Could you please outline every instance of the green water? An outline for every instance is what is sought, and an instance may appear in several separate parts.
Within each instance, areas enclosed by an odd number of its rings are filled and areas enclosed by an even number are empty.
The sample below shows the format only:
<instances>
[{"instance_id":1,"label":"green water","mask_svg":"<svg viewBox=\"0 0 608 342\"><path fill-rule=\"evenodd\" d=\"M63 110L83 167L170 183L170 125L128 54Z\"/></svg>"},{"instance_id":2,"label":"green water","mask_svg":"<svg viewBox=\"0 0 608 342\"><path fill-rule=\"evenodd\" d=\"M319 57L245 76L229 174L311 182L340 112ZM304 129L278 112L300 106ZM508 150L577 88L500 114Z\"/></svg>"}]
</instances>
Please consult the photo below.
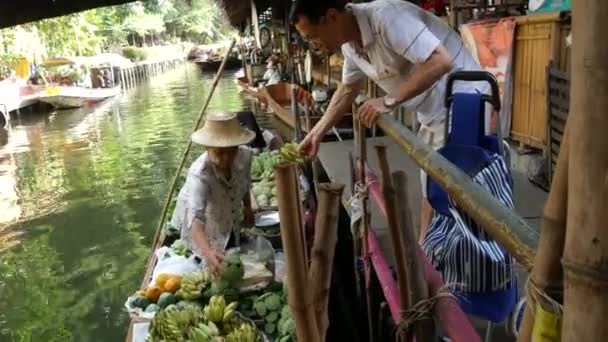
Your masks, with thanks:
<instances>
[{"instance_id":1,"label":"green water","mask_svg":"<svg viewBox=\"0 0 608 342\"><path fill-rule=\"evenodd\" d=\"M195 67L188 65L165 74L124 94L119 98L88 108L50 112L24 112L19 116L14 116L9 130L0 131L0 252L0 341L124 341L130 319L124 309L124 301L140 284L159 216L173 176L195 120L210 89L213 75L202 75ZM234 72L228 71L217 87L208 111L240 111L247 102L239 92L234 81ZM23 225L6 227L5 223L17 219L27 219Z\"/></svg>"}]
</instances>

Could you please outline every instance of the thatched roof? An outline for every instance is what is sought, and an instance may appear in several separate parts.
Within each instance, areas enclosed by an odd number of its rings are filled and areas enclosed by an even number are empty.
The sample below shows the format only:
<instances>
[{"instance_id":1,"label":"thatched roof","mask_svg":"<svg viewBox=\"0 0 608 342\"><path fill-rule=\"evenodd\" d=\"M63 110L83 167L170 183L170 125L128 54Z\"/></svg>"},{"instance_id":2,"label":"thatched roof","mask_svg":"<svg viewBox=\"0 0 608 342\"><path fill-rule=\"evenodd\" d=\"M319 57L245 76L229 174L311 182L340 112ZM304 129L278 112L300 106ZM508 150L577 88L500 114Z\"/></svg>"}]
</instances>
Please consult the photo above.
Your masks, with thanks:
<instances>
[{"instance_id":1,"label":"thatched roof","mask_svg":"<svg viewBox=\"0 0 608 342\"><path fill-rule=\"evenodd\" d=\"M239 28L244 23L246 19L251 17L251 0L215 0L218 5L224 12L225 17L232 27ZM254 0L259 16L274 2L271 0ZM289 1L287 0L274 0L276 2Z\"/></svg>"},{"instance_id":2,"label":"thatched roof","mask_svg":"<svg viewBox=\"0 0 608 342\"><path fill-rule=\"evenodd\" d=\"M134 1L135 0L4 0L0 2L0 28L3 28L25 23L53 17L65 15L98 7L116 5Z\"/></svg>"}]
</instances>

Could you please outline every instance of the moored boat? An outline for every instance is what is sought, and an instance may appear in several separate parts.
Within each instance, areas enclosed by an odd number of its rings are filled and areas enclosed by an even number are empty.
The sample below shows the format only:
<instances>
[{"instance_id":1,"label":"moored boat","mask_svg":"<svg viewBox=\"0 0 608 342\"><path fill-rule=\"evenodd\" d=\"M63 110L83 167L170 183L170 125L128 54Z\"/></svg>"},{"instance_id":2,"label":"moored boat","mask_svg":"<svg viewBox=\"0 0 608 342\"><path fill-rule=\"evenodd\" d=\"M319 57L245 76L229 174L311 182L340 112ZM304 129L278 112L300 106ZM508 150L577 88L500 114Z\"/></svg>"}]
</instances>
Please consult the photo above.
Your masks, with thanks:
<instances>
[{"instance_id":1,"label":"moored boat","mask_svg":"<svg viewBox=\"0 0 608 342\"><path fill-rule=\"evenodd\" d=\"M266 102L276 117L289 126L295 129L295 116L291 109L291 90L292 86L296 86L297 101L301 120L300 125L305 133L308 131L307 126L313 127L322 117L322 115L315 104L312 95L302 87L288 83L277 83L279 84L270 85L263 87L259 92ZM335 127L339 129L352 129L352 114L346 114ZM307 106L311 109L309 115L309 123L306 122L305 110Z\"/></svg>"},{"instance_id":2,"label":"moored boat","mask_svg":"<svg viewBox=\"0 0 608 342\"><path fill-rule=\"evenodd\" d=\"M245 76L241 77L238 77L236 81L238 85L245 93L258 97L259 95L259 88L254 86L250 84L249 79Z\"/></svg>"},{"instance_id":3,"label":"moored boat","mask_svg":"<svg viewBox=\"0 0 608 342\"><path fill-rule=\"evenodd\" d=\"M222 62L222 58L217 58L209 57L205 58L200 58L193 60L202 71L214 71L218 70ZM240 59L236 57L230 57L226 63L225 69L234 69L239 68L243 65Z\"/></svg>"},{"instance_id":4,"label":"moored boat","mask_svg":"<svg viewBox=\"0 0 608 342\"><path fill-rule=\"evenodd\" d=\"M58 86L40 92L39 99L41 101L49 104L58 109L77 108L96 103L120 94L120 87L106 88L90 88L67 86Z\"/></svg>"}]
</instances>

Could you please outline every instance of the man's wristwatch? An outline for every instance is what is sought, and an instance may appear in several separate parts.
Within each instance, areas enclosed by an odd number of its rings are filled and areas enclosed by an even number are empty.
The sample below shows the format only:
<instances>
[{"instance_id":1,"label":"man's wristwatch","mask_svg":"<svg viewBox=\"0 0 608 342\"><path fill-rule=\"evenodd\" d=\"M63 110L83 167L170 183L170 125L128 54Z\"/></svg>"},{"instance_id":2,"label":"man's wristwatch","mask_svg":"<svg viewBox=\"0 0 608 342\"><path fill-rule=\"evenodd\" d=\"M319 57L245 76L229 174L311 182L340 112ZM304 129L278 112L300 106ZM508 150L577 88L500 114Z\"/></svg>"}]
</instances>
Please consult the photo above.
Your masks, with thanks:
<instances>
[{"instance_id":1,"label":"man's wristwatch","mask_svg":"<svg viewBox=\"0 0 608 342\"><path fill-rule=\"evenodd\" d=\"M385 95L384 97L383 104L385 107L392 110L400 104L396 99L389 95Z\"/></svg>"}]
</instances>

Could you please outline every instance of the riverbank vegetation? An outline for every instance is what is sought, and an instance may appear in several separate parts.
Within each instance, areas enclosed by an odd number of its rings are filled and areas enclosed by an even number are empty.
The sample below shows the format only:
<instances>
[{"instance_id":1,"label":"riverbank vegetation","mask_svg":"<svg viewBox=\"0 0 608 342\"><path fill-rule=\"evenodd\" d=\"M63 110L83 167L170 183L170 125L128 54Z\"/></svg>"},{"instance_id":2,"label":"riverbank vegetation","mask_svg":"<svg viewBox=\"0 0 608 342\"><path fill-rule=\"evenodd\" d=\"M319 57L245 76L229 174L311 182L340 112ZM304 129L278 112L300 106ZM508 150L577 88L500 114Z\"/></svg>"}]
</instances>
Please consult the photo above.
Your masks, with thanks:
<instances>
[{"instance_id":1,"label":"riverbank vegetation","mask_svg":"<svg viewBox=\"0 0 608 342\"><path fill-rule=\"evenodd\" d=\"M185 48L187 43L202 44L211 43L227 39L236 33L223 24L222 14L212 0L148 0L115 6L99 8L55 18L47 19L0 30L0 79L6 77L10 71L11 66L24 57L35 63L52 56L94 55L103 52L123 53L126 49L129 58L133 60L145 59L147 47L162 45L179 45Z\"/></svg>"}]
</instances>

